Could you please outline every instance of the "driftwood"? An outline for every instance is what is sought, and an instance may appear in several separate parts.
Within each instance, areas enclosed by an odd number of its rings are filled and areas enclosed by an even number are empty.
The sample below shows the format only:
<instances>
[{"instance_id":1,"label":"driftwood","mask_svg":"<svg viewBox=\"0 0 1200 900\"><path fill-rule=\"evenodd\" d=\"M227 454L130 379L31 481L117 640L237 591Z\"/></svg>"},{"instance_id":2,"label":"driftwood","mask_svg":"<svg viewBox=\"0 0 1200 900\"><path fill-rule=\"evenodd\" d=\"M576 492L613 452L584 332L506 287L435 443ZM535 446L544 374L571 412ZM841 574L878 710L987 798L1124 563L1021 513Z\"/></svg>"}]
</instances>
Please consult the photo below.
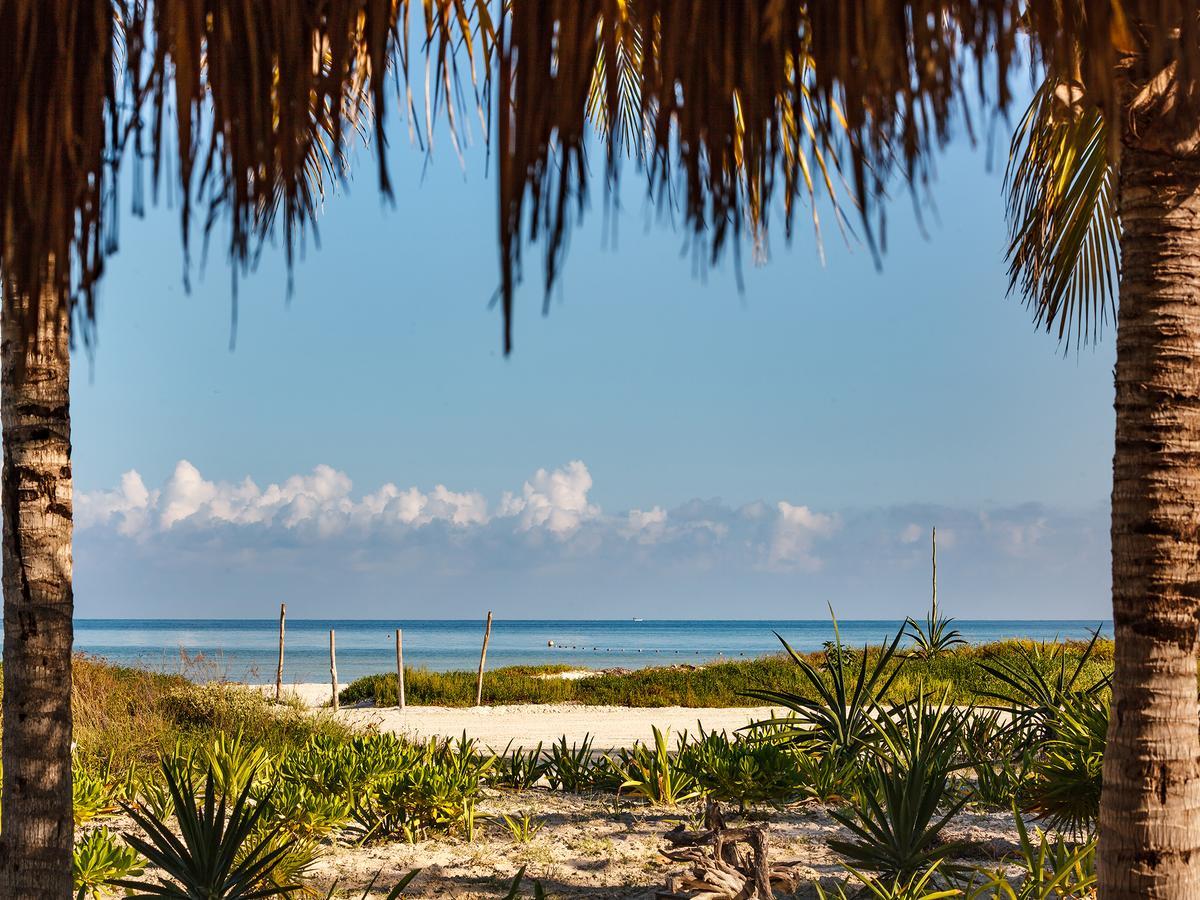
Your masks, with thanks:
<instances>
[{"instance_id":1,"label":"driftwood","mask_svg":"<svg viewBox=\"0 0 1200 900\"><path fill-rule=\"evenodd\" d=\"M691 832L680 825L665 836L671 847L660 851L671 861L689 864L683 873L668 876L666 888L655 893L659 900L773 900L775 888L792 894L804 880L799 863L770 864L767 825L761 824L739 828L728 828L717 805L710 800L706 807L704 830Z\"/></svg>"}]
</instances>

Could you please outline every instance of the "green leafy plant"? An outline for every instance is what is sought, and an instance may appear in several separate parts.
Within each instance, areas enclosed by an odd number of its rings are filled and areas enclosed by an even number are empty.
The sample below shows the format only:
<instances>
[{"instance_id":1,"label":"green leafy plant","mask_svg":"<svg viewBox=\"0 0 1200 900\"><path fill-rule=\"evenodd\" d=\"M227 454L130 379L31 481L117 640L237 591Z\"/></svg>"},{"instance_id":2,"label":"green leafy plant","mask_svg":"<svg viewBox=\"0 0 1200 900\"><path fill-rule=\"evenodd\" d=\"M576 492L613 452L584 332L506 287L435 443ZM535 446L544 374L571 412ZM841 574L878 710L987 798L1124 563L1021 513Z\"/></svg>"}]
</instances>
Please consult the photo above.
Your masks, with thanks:
<instances>
[{"instance_id":1,"label":"green leafy plant","mask_svg":"<svg viewBox=\"0 0 1200 900\"><path fill-rule=\"evenodd\" d=\"M113 883L154 896L179 898L183 900L247 900L290 895L298 886L273 884L274 869L290 845L274 842L279 830L259 831L265 807L249 803L250 785L246 785L229 805L227 796L219 795L213 774L206 774L202 793L198 793L190 773L181 776L172 766L163 764L163 774L172 797L178 837L168 822L155 818L144 809L126 804L125 811L145 833L148 839L127 833L124 840L162 873L156 882L119 878Z\"/></svg>"},{"instance_id":2,"label":"green leafy plant","mask_svg":"<svg viewBox=\"0 0 1200 900\"><path fill-rule=\"evenodd\" d=\"M853 896L860 898L865 897L877 900L944 900L948 898L962 896L963 891L955 887L940 887L934 882L941 862L937 860L926 869L907 877L896 876L890 879L883 879L866 874L848 866L847 870L862 886ZM844 887L840 885L836 888L836 894L827 894L819 882L816 886L819 900L849 900Z\"/></svg>"},{"instance_id":3,"label":"green leafy plant","mask_svg":"<svg viewBox=\"0 0 1200 900\"><path fill-rule=\"evenodd\" d=\"M1095 837L1075 846L1059 838L1052 839L1039 829L1033 840L1018 811L1013 809L1019 836L1019 853L1008 861L1020 866L1020 874L1014 877L1004 869L976 869L977 880L967 890L968 900L1091 900L1097 893L1096 862L1097 841Z\"/></svg>"},{"instance_id":4,"label":"green leafy plant","mask_svg":"<svg viewBox=\"0 0 1200 900\"><path fill-rule=\"evenodd\" d=\"M595 784L596 755L593 749L593 740L590 734L585 734L581 742L568 744L565 734L545 751L545 776L550 786L557 790L574 793L592 789Z\"/></svg>"},{"instance_id":5,"label":"green leafy plant","mask_svg":"<svg viewBox=\"0 0 1200 900\"><path fill-rule=\"evenodd\" d=\"M121 841L104 826L87 832L74 846L72 863L74 886L78 900L86 898L101 898L115 886L114 882L143 873L143 861L138 852Z\"/></svg>"},{"instance_id":6,"label":"green leafy plant","mask_svg":"<svg viewBox=\"0 0 1200 900\"><path fill-rule=\"evenodd\" d=\"M410 871L384 895L384 900L402 900L403 892L422 870L416 869ZM376 873L364 890L360 900L370 900L376 883L382 871ZM325 900L333 900L339 884L335 881L330 887Z\"/></svg>"},{"instance_id":7,"label":"green leafy plant","mask_svg":"<svg viewBox=\"0 0 1200 900\"><path fill-rule=\"evenodd\" d=\"M363 841L401 838L412 842L429 833L461 832L469 841L474 835L476 803L483 789L483 782L495 758L481 758L467 742L439 742L431 741L403 766L373 780L353 801L352 818Z\"/></svg>"},{"instance_id":8,"label":"green leafy plant","mask_svg":"<svg viewBox=\"0 0 1200 900\"><path fill-rule=\"evenodd\" d=\"M502 814L501 819L514 842L522 844L527 843L544 827L546 819L536 817L526 810L519 815L513 816Z\"/></svg>"},{"instance_id":9,"label":"green leafy plant","mask_svg":"<svg viewBox=\"0 0 1200 900\"><path fill-rule=\"evenodd\" d=\"M496 786L513 791L524 791L533 788L546 774L549 764L543 757L543 744L539 742L535 749L527 750L522 747L513 748L511 740L502 753L496 755L497 762L492 771L492 781Z\"/></svg>"},{"instance_id":10,"label":"green leafy plant","mask_svg":"<svg viewBox=\"0 0 1200 900\"><path fill-rule=\"evenodd\" d=\"M788 742L816 748L821 752L835 755L844 760L856 757L873 734L872 719L882 699L900 671L902 660L895 658L903 632L898 633L876 654L868 653L866 647L859 657L857 667L845 660L837 619L833 617L836 651L824 673L796 651L781 636L777 635L813 694L812 698L794 692L760 689L747 691L746 695L789 709L795 716L765 720L754 728L774 727L783 732Z\"/></svg>"},{"instance_id":11,"label":"green leafy plant","mask_svg":"<svg viewBox=\"0 0 1200 900\"><path fill-rule=\"evenodd\" d=\"M793 802L804 795L805 783L796 764L796 751L771 742L740 737L731 738L724 732L705 732L701 727L698 739L680 747L677 763L694 777L702 792L718 802L737 803L743 813L749 805L764 803L780 806Z\"/></svg>"},{"instance_id":12,"label":"green leafy plant","mask_svg":"<svg viewBox=\"0 0 1200 900\"><path fill-rule=\"evenodd\" d=\"M72 786L72 804L74 823L78 826L93 820L110 817L120 810L120 787L112 776L110 768L107 764L100 772L93 772L82 766L76 767L73 773Z\"/></svg>"},{"instance_id":13,"label":"green leafy plant","mask_svg":"<svg viewBox=\"0 0 1200 900\"><path fill-rule=\"evenodd\" d=\"M212 742L205 746L197 759L199 765L211 772L215 787L221 793L236 795L253 782L255 778L267 767L268 757L265 749L246 740L240 728L232 738L223 732L218 732Z\"/></svg>"},{"instance_id":14,"label":"green leafy plant","mask_svg":"<svg viewBox=\"0 0 1200 900\"><path fill-rule=\"evenodd\" d=\"M668 745L669 730L664 732L652 726L654 744L652 748L639 743L625 753L616 765L625 776L619 790L627 789L654 805L673 807L702 795L696 779L678 764ZM685 744L687 736L681 736L680 747Z\"/></svg>"},{"instance_id":15,"label":"green leafy plant","mask_svg":"<svg viewBox=\"0 0 1200 900\"><path fill-rule=\"evenodd\" d=\"M503 900L518 900L522 895L521 888L524 880L526 867L522 866L518 871L510 885L508 892L504 896ZM541 882L535 880L533 887L533 896L534 900L544 900L545 896L545 892Z\"/></svg>"}]
</instances>

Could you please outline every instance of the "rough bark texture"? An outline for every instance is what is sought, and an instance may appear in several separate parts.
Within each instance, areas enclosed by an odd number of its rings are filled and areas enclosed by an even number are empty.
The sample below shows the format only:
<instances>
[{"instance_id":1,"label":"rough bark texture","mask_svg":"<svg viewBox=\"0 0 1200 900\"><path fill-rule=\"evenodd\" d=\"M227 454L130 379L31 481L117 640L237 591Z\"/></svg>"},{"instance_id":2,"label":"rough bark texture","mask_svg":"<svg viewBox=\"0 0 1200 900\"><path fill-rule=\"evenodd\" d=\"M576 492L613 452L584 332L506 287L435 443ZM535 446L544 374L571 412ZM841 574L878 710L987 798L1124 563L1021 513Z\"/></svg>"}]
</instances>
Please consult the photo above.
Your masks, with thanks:
<instances>
[{"instance_id":1,"label":"rough bark texture","mask_svg":"<svg viewBox=\"0 0 1200 900\"><path fill-rule=\"evenodd\" d=\"M1113 607L1116 647L1112 716L1105 760L1100 822L1100 896L1105 899L1195 900L1200 897L1200 740L1198 736L1197 668L1198 562L1200 546L1200 155L1181 143L1166 141L1131 118L1125 129L1119 187L1123 258L1117 331L1116 432L1112 502Z\"/></svg>"},{"instance_id":2,"label":"rough bark texture","mask_svg":"<svg viewBox=\"0 0 1200 900\"><path fill-rule=\"evenodd\" d=\"M6 301L0 321L3 445L2 485L4 628L3 665L3 802L0 838L0 896L8 900L61 900L71 896L72 804L71 778L72 522L72 480L70 450L68 325L63 305L48 292L32 341L23 327L19 302Z\"/></svg>"}]
</instances>

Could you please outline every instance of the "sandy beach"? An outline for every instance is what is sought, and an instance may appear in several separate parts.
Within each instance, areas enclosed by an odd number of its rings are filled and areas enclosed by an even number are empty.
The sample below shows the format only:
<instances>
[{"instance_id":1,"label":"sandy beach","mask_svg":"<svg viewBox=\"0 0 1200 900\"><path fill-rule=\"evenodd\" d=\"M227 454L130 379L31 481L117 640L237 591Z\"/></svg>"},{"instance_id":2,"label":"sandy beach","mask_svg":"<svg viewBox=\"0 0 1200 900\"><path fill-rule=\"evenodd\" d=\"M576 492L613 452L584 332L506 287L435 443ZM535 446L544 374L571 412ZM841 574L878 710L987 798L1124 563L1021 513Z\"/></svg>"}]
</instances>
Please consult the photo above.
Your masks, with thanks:
<instances>
[{"instance_id":1,"label":"sandy beach","mask_svg":"<svg viewBox=\"0 0 1200 900\"><path fill-rule=\"evenodd\" d=\"M650 740L652 725L676 734L684 730L695 733L699 724L706 730L732 730L773 715L770 707L706 708L672 707L638 708L568 704L522 704L461 708L411 705L404 710L367 706L344 708L337 713L338 718L357 727L372 728L416 738L457 737L464 733L495 749L502 749L511 740L515 745L534 746L540 742L548 744L566 735L569 741L578 741L590 733L597 748L623 747ZM304 683L285 686L284 693L311 707L322 707L330 701L331 685ZM274 685L258 687L273 696Z\"/></svg>"}]
</instances>

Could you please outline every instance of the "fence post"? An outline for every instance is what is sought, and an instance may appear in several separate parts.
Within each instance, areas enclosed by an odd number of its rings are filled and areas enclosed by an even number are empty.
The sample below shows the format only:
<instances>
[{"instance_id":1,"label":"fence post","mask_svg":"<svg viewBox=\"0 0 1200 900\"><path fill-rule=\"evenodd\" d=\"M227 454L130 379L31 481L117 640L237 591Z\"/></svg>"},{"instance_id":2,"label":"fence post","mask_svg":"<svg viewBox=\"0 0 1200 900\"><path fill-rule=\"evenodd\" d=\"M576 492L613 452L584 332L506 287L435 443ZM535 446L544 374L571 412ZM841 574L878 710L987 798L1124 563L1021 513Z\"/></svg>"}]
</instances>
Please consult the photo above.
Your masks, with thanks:
<instances>
[{"instance_id":1,"label":"fence post","mask_svg":"<svg viewBox=\"0 0 1200 900\"><path fill-rule=\"evenodd\" d=\"M487 616L477 679L476 707L481 705L482 699L483 676L492 623L492 613L489 609Z\"/></svg>"},{"instance_id":2,"label":"fence post","mask_svg":"<svg viewBox=\"0 0 1200 900\"><path fill-rule=\"evenodd\" d=\"M281 602L279 626L279 643L277 673L276 678L275 701L280 702L281 698L284 658L285 628L286 604Z\"/></svg>"},{"instance_id":3,"label":"fence post","mask_svg":"<svg viewBox=\"0 0 1200 900\"><path fill-rule=\"evenodd\" d=\"M402 641L402 630L397 628L395 634L396 661L397 675L398 708L402 710L405 708L405 686Z\"/></svg>"},{"instance_id":4,"label":"fence post","mask_svg":"<svg viewBox=\"0 0 1200 900\"><path fill-rule=\"evenodd\" d=\"M338 689L338 680L336 664L335 635L334 629L330 629L329 636L330 667L332 691L332 700L331 704L334 711L339 710Z\"/></svg>"}]
</instances>

